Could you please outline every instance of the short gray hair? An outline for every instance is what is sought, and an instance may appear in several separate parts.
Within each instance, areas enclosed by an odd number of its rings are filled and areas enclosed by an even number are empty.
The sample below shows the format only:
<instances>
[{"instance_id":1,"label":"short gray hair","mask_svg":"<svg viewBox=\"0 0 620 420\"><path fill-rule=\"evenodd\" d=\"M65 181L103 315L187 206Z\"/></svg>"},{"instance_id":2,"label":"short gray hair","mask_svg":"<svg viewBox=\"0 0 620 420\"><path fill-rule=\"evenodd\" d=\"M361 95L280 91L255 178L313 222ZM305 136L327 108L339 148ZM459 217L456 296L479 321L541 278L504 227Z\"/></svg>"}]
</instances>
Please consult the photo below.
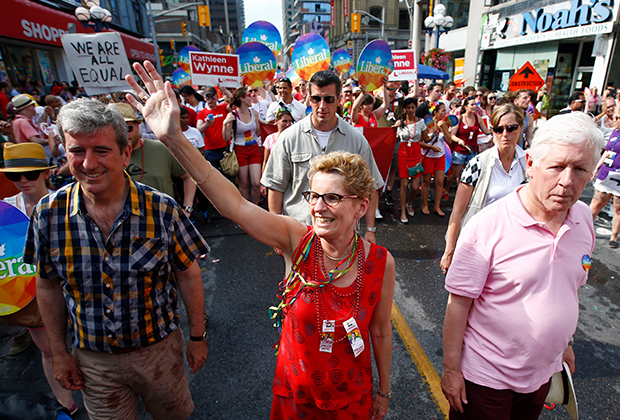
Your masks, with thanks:
<instances>
[{"instance_id":1,"label":"short gray hair","mask_svg":"<svg viewBox=\"0 0 620 420\"><path fill-rule=\"evenodd\" d=\"M70 103L62 107L57 118L57 128L63 144L65 144L65 133L76 134L85 134L92 135L107 127L112 127L115 133L115 140L121 152L128 146L128 130L127 125L119 112L115 110L112 104L107 106L98 100L90 98L81 98Z\"/></svg>"},{"instance_id":2,"label":"short gray hair","mask_svg":"<svg viewBox=\"0 0 620 420\"><path fill-rule=\"evenodd\" d=\"M538 166L541 160L547 156L551 144L570 145L592 151L592 170L600 157L601 150L605 147L604 137L602 131L596 126L594 119L581 112L574 112L567 114L557 115L547 121L538 128L532 142L531 148L527 151L532 160L533 166Z\"/></svg>"}]
</instances>

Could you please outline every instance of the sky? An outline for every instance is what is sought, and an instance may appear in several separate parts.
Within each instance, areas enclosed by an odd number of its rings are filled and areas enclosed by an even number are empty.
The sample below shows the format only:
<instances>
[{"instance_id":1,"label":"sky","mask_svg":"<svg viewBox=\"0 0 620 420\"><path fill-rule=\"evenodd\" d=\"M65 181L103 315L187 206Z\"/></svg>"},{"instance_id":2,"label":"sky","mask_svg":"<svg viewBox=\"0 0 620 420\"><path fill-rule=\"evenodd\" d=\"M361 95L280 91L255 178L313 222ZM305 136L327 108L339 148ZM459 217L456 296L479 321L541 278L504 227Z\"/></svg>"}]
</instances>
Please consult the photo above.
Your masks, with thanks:
<instances>
[{"instance_id":1,"label":"sky","mask_svg":"<svg viewBox=\"0 0 620 420\"><path fill-rule=\"evenodd\" d=\"M245 12L245 21L246 27L255 21L262 20L270 22L277 28L281 35L283 34L282 17L282 4L281 0L244 0Z\"/></svg>"}]
</instances>

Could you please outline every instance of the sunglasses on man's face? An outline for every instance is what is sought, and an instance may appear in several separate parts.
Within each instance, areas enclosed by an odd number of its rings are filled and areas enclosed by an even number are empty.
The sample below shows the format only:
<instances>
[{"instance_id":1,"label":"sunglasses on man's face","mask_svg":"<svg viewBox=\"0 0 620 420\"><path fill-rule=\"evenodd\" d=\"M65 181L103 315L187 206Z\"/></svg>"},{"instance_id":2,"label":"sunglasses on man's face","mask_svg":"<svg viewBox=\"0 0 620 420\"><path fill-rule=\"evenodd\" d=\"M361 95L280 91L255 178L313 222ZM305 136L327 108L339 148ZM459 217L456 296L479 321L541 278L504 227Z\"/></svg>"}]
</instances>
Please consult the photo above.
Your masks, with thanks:
<instances>
[{"instance_id":1,"label":"sunglasses on man's face","mask_svg":"<svg viewBox=\"0 0 620 420\"><path fill-rule=\"evenodd\" d=\"M502 134L504 131L504 127L508 133L511 133L515 131L519 128L519 124L512 124L510 125L504 126L500 126L492 127L492 131L497 134Z\"/></svg>"},{"instance_id":2,"label":"sunglasses on man's face","mask_svg":"<svg viewBox=\"0 0 620 420\"><path fill-rule=\"evenodd\" d=\"M42 171L30 171L26 172L5 172L6 178L13 182L17 182L21 180L22 176L26 178L26 180L30 181L34 181L38 179Z\"/></svg>"},{"instance_id":3,"label":"sunglasses on man's face","mask_svg":"<svg viewBox=\"0 0 620 420\"><path fill-rule=\"evenodd\" d=\"M310 96L310 101L315 104L319 104L323 99L327 104L331 104L336 101L336 97L332 95L321 96L317 95L312 95L314 96Z\"/></svg>"}]
</instances>

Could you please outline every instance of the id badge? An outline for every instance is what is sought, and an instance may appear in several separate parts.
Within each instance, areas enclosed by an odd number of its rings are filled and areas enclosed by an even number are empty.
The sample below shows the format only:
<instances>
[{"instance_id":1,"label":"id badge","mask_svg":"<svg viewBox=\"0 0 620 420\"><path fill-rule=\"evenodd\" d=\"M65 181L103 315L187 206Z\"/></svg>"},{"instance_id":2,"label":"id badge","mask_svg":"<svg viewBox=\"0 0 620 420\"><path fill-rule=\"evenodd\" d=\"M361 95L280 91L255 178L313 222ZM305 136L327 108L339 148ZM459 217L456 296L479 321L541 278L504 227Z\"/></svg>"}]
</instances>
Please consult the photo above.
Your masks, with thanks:
<instances>
[{"instance_id":1,"label":"id badge","mask_svg":"<svg viewBox=\"0 0 620 420\"><path fill-rule=\"evenodd\" d=\"M359 329L356 321L354 317L352 317L344 322L343 325L355 356L356 357L360 355L363 351L365 347L364 343L363 338Z\"/></svg>"},{"instance_id":2,"label":"id badge","mask_svg":"<svg viewBox=\"0 0 620 420\"><path fill-rule=\"evenodd\" d=\"M607 156L604 160L604 164L610 167L612 167L614 160L617 154L617 153L613 151L609 151L608 154L608 158Z\"/></svg>"},{"instance_id":3,"label":"id badge","mask_svg":"<svg viewBox=\"0 0 620 420\"><path fill-rule=\"evenodd\" d=\"M335 328L335 321L331 320L323 320L323 325L320 342L320 346L319 351L324 352L331 353L333 348Z\"/></svg>"}]
</instances>

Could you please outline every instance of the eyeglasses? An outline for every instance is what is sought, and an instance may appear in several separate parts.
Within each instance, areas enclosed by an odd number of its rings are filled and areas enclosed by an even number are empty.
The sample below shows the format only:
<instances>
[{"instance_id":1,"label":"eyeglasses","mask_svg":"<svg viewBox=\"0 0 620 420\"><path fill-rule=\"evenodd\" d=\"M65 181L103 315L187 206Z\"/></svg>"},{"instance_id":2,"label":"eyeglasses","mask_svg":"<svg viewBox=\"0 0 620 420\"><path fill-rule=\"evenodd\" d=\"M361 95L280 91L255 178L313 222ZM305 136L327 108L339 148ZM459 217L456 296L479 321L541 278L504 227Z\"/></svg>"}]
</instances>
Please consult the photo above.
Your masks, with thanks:
<instances>
[{"instance_id":1,"label":"eyeglasses","mask_svg":"<svg viewBox=\"0 0 620 420\"><path fill-rule=\"evenodd\" d=\"M318 200L322 198L325 204L330 207L334 207L338 205L341 200L349 198L360 198L356 195L348 195L344 196L339 194L333 193L319 194L313 191L306 191L301 194L307 202L311 205L317 205Z\"/></svg>"},{"instance_id":2,"label":"eyeglasses","mask_svg":"<svg viewBox=\"0 0 620 420\"><path fill-rule=\"evenodd\" d=\"M504 126L500 126L492 127L492 131L497 134L502 134L504 131L504 127L508 133L512 133L518 129L520 125L518 124L512 124L510 125Z\"/></svg>"},{"instance_id":3,"label":"eyeglasses","mask_svg":"<svg viewBox=\"0 0 620 420\"><path fill-rule=\"evenodd\" d=\"M397 87L393 87L389 88L391 87L386 87L386 90L390 91L394 91L397 90Z\"/></svg>"},{"instance_id":4,"label":"eyeglasses","mask_svg":"<svg viewBox=\"0 0 620 420\"><path fill-rule=\"evenodd\" d=\"M481 93L476 93L475 97L476 96L477 97L481 97L484 95Z\"/></svg>"},{"instance_id":5,"label":"eyeglasses","mask_svg":"<svg viewBox=\"0 0 620 420\"><path fill-rule=\"evenodd\" d=\"M584 103L586 101L583 99L576 99L578 100L574 100L574 102L580 103Z\"/></svg>"},{"instance_id":6,"label":"eyeglasses","mask_svg":"<svg viewBox=\"0 0 620 420\"><path fill-rule=\"evenodd\" d=\"M276 113L276 120L280 115L285 114L286 114L292 117L291 111L290 109L285 107L282 107L278 109Z\"/></svg>"},{"instance_id":7,"label":"eyeglasses","mask_svg":"<svg viewBox=\"0 0 620 420\"><path fill-rule=\"evenodd\" d=\"M490 100L494 100L497 98L494 96L488 96L487 99Z\"/></svg>"},{"instance_id":8,"label":"eyeglasses","mask_svg":"<svg viewBox=\"0 0 620 420\"><path fill-rule=\"evenodd\" d=\"M310 96L310 101L315 104L319 104L323 99L327 104L331 104L336 101L336 97L332 95L321 96L317 95L312 95L314 96Z\"/></svg>"},{"instance_id":9,"label":"eyeglasses","mask_svg":"<svg viewBox=\"0 0 620 420\"><path fill-rule=\"evenodd\" d=\"M351 90L344 90L343 93L346 94L351 94L354 92Z\"/></svg>"},{"instance_id":10,"label":"eyeglasses","mask_svg":"<svg viewBox=\"0 0 620 420\"><path fill-rule=\"evenodd\" d=\"M216 99L215 95L206 95L206 98L207 100L211 100Z\"/></svg>"},{"instance_id":11,"label":"eyeglasses","mask_svg":"<svg viewBox=\"0 0 620 420\"><path fill-rule=\"evenodd\" d=\"M259 90L257 89L248 89L247 91L251 93L252 92L256 92Z\"/></svg>"},{"instance_id":12,"label":"eyeglasses","mask_svg":"<svg viewBox=\"0 0 620 420\"><path fill-rule=\"evenodd\" d=\"M38 179L42 171L30 171L26 172L5 172L6 178L13 182L17 182L21 180L22 176L26 178L26 180L30 181L34 181Z\"/></svg>"},{"instance_id":13,"label":"eyeglasses","mask_svg":"<svg viewBox=\"0 0 620 420\"><path fill-rule=\"evenodd\" d=\"M137 122L131 122L133 123L127 122L126 123L128 130L129 131L131 131L137 124Z\"/></svg>"}]
</instances>

